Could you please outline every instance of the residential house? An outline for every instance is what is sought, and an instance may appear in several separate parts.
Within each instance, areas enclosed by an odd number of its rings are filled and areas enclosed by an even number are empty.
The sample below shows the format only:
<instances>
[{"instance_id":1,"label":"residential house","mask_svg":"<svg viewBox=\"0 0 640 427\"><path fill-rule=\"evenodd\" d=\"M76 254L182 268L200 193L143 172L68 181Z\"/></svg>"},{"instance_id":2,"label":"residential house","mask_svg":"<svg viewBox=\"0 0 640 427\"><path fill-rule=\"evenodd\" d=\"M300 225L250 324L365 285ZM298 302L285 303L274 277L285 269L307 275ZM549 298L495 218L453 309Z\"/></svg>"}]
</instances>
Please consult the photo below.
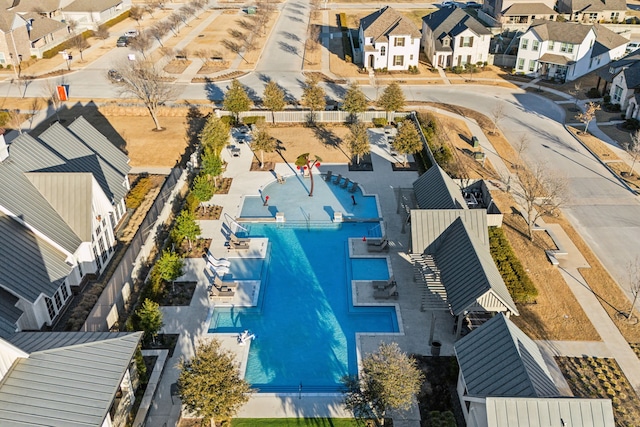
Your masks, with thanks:
<instances>
[{"instance_id":1,"label":"residential house","mask_svg":"<svg viewBox=\"0 0 640 427\"><path fill-rule=\"evenodd\" d=\"M469 64L488 61L491 33L487 28L463 9L455 7L444 7L422 18L422 37L421 44L427 58L434 66L443 67L463 66Z\"/></svg>"},{"instance_id":2,"label":"residential house","mask_svg":"<svg viewBox=\"0 0 640 427\"><path fill-rule=\"evenodd\" d=\"M124 427L135 400L135 392L139 381L134 357L143 333L21 332L4 339L0 338L0 425L6 426L59 427Z\"/></svg>"},{"instance_id":3,"label":"residential house","mask_svg":"<svg viewBox=\"0 0 640 427\"><path fill-rule=\"evenodd\" d=\"M45 325L52 325L64 310L70 298L72 289L85 283L88 274L99 275L113 255L116 242L114 229L126 212L125 196L129 189L127 174L130 168L126 156L84 119L80 117L66 128L57 122L36 137L25 134L20 135L8 146L0 139L0 182L4 183L0 196L0 286L3 290L4 303L18 308L22 313L16 318L16 311L0 312L0 318L4 318L5 329L22 330L39 329Z\"/></svg>"},{"instance_id":4,"label":"residential house","mask_svg":"<svg viewBox=\"0 0 640 427\"><path fill-rule=\"evenodd\" d=\"M469 209L461 190L437 164L431 168L414 183L414 191L420 209L411 209L411 257L417 277L421 279L423 310L448 310L454 318L456 335L461 336L466 330L475 328L493 314L501 312L508 316L519 313L491 256L489 248L487 213L486 209Z\"/></svg>"},{"instance_id":5,"label":"residential house","mask_svg":"<svg viewBox=\"0 0 640 427\"><path fill-rule=\"evenodd\" d=\"M627 6L625 0L600 0L596 1L588 0L558 0L557 8L559 12L567 15L570 20L586 23L607 22L619 23L625 21Z\"/></svg>"},{"instance_id":6,"label":"residential house","mask_svg":"<svg viewBox=\"0 0 640 427\"><path fill-rule=\"evenodd\" d=\"M520 74L563 82L574 80L614 60L623 56L628 40L599 24L588 25L572 22L562 22L542 20L536 20L521 37L516 61L515 72Z\"/></svg>"},{"instance_id":7,"label":"residential house","mask_svg":"<svg viewBox=\"0 0 640 427\"><path fill-rule=\"evenodd\" d=\"M41 57L43 51L64 41L71 33L66 23L46 17L34 12L17 13L13 11L0 11L0 63L4 66L10 65L17 67L23 59L26 60L32 56Z\"/></svg>"},{"instance_id":8,"label":"residential house","mask_svg":"<svg viewBox=\"0 0 640 427\"><path fill-rule=\"evenodd\" d=\"M547 426L554 427L577 426L592 426L615 427L612 404L610 399L584 399L562 396L538 346L505 316L498 314L456 343L454 348L459 367L457 390L467 427L522 427ZM551 357L549 363L554 363Z\"/></svg>"},{"instance_id":9,"label":"residential house","mask_svg":"<svg viewBox=\"0 0 640 427\"><path fill-rule=\"evenodd\" d=\"M44 17L60 20L63 19L62 8L71 2L73 0L19 0L9 9L13 12L21 14L33 12L37 13Z\"/></svg>"},{"instance_id":10,"label":"residential house","mask_svg":"<svg viewBox=\"0 0 640 427\"><path fill-rule=\"evenodd\" d=\"M76 21L81 28L86 28L95 30L101 24L119 15L128 8L125 4L124 0L104 0L97 2L93 0L76 0L62 8L63 14L66 21Z\"/></svg>"},{"instance_id":11,"label":"residential house","mask_svg":"<svg viewBox=\"0 0 640 427\"><path fill-rule=\"evenodd\" d=\"M514 3L500 13L500 18L499 20L502 25L503 29L507 29L513 31L526 31L534 20L538 19L551 20L551 21L555 20L558 15L558 12L543 3Z\"/></svg>"},{"instance_id":12,"label":"residential house","mask_svg":"<svg viewBox=\"0 0 640 427\"><path fill-rule=\"evenodd\" d=\"M418 28L408 19L404 17L391 7L385 7L361 19L359 29L359 45L361 50L362 66L371 69L406 70L411 66L417 66L420 52L420 33Z\"/></svg>"},{"instance_id":13,"label":"residential house","mask_svg":"<svg viewBox=\"0 0 640 427\"><path fill-rule=\"evenodd\" d=\"M608 67L604 67L598 71L598 81L597 88L600 89L600 84L601 80L605 81L603 92L611 97L610 103L619 104L626 118L632 118L637 119L640 115L640 104L638 97L640 90L640 52L636 51L619 60L610 63Z\"/></svg>"},{"instance_id":14,"label":"residential house","mask_svg":"<svg viewBox=\"0 0 640 427\"><path fill-rule=\"evenodd\" d=\"M515 10L530 10L536 8L545 11L548 9L554 10L556 4L556 0L538 0L534 2L530 0L485 0L482 5L482 12L487 14L499 21L500 21L505 12L514 5L519 5ZM541 9L539 4L543 4L547 9Z\"/></svg>"}]
</instances>

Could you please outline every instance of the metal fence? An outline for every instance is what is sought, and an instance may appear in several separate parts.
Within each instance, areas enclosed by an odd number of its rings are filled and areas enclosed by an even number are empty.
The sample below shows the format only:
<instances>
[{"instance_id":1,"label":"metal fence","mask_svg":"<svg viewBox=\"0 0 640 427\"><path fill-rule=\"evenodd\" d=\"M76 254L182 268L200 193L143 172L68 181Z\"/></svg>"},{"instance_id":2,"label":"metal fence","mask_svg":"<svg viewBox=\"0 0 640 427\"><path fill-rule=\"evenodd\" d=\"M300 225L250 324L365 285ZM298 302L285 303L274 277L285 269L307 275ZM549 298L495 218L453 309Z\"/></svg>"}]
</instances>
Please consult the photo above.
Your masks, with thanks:
<instances>
[{"instance_id":1,"label":"metal fence","mask_svg":"<svg viewBox=\"0 0 640 427\"><path fill-rule=\"evenodd\" d=\"M108 331L119 319L118 310L123 308L131 293L131 286L133 281L132 274L135 268L135 263L141 249L150 233L155 231L155 224L177 182L184 170L175 167L167 177L159 193L137 231L119 264L111 277L93 309L82 327L82 331Z\"/></svg>"}]
</instances>

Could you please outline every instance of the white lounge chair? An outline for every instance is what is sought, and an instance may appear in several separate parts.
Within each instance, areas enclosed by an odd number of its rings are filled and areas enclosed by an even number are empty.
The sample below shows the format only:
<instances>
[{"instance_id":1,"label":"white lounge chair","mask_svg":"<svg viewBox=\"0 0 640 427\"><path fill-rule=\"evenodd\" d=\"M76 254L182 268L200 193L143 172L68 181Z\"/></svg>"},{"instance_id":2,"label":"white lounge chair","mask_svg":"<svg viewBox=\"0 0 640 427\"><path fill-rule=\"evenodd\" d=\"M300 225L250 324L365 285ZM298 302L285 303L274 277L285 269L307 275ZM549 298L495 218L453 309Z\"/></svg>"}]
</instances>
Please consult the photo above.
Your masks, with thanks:
<instances>
[{"instance_id":1,"label":"white lounge chair","mask_svg":"<svg viewBox=\"0 0 640 427\"><path fill-rule=\"evenodd\" d=\"M216 267L230 267L231 262L223 258L219 259L215 258L211 253L210 251L207 251L206 255L206 259L208 263L209 263Z\"/></svg>"},{"instance_id":2,"label":"white lounge chair","mask_svg":"<svg viewBox=\"0 0 640 427\"><path fill-rule=\"evenodd\" d=\"M230 271L228 267L221 266L217 267L209 263L207 263L207 267L210 271L210 273L214 276L224 276L224 275L229 273L229 271Z\"/></svg>"}]
</instances>

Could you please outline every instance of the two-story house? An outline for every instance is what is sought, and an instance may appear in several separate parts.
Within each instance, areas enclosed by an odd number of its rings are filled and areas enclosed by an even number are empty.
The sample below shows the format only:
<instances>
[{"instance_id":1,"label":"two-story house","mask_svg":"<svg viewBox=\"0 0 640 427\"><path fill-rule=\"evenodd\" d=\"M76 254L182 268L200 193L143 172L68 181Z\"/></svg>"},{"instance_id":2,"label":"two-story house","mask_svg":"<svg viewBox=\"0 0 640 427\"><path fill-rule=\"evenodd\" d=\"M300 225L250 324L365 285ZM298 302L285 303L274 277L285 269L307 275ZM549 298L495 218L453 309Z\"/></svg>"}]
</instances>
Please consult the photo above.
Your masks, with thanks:
<instances>
[{"instance_id":1,"label":"two-story house","mask_svg":"<svg viewBox=\"0 0 640 427\"><path fill-rule=\"evenodd\" d=\"M599 24L588 25L572 22L562 22L542 20L536 20L520 38L518 52L516 60L515 73L562 82L574 80L620 57L624 54L628 40Z\"/></svg>"},{"instance_id":2,"label":"two-story house","mask_svg":"<svg viewBox=\"0 0 640 427\"><path fill-rule=\"evenodd\" d=\"M33 55L41 57L43 50L60 43L70 36L70 30L66 23L46 17L34 12L17 13L13 11L0 11L0 64L4 66L11 65L16 68L21 61L29 58Z\"/></svg>"},{"instance_id":3,"label":"two-story house","mask_svg":"<svg viewBox=\"0 0 640 427\"><path fill-rule=\"evenodd\" d=\"M549 9L554 10L556 4L556 0L536 0L535 2L530 0L486 0L482 3L482 7L481 11L492 17L500 22L502 17L506 11L515 5L519 5L513 10L517 10L521 11L525 9L531 10L535 8L546 14ZM547 7L542 9L539 5L541 4ZM481 13L478 17L482 18Z\"/></svg>"},{"instance_id":4,"label":"two-story house","mask_svg":"<svg viewBox=\"0 0 640 427\"><path fill-rule=\"evenodd\" d=\"M556 20L558 13L552 8L543 3L513 3L501 13L499 20L503 29L507 29L513 31L520 31L524 32L535 19Z\"/></svg>"},{"instance_id":5,"label":"two-story house","mask_svg":"<svg viewBox=\"0 0 640 427\"><path fill-rule=\"evenodd\" d=\"M620 23L625 21L627 6L625 0L600 0L596 1L586 0L558 0L557 8L559 12L567 15L570 20L586 23L609 22Z\"/></svg>"},{"instance_id":6,"label":"two-story house","mask_svg":"<svg viewBox=\"0 0 640 427\"><path fill-rule=\"evenodd\" d=\"M10 315L14 330L39 329L45 325L52 325L65 309L73 287L82 285L88 274L99 275L113 255L116 242L114 229L126 212L125 199L129 186L127 175L130 169L127 157L81 116L66 128L57 122L35 138L27 134L20 135L7 147L3 137L0 141L0 180L3 186L0 196L0 286L4 302L20 310L0 311L0 316Z\"/></svg>"},{"instance_id":7,"label":"two-story house","mask_svg":"<svg viewBox=\"0 0 640 427\"><path fill-rule=\"evenodd\" d=\"M632 118L637 119L640 115L640 74L640 52L636 51L619 60L610 63L608 67L605 67L598 71L599 78L597 87L600 88L600 81L604 79L605 83L603 93L608 94L611 98L610 103L619 104L626 118Z\"/></svg>"},{"instance_id":8,"label":"two-story house","mask_svg":"<svg viewBox=\"0 0 640 427\"><path fill-rule=\"evenodd\" d=\"M427 58L434 66L443 67L462 66L487 61L488 57L491 35L490 31L481 23L462 9L455 7L446 7L423 17L422 22L422 37L421 44Z\"/></svg>"},{"instance_id":9,"label":"two-story house","mask_svg":"<svg viewBox=\"0 0 640 427\"><path fill-rule=\"evenodd\" d=\"M362 51L362 66L369 69L407 70L411 66L417 66L420 52L420 33L417 27L408 19L404 17L391 7L385 7L361 19L359 29L359 46Z\"/></svg>"}]
</instances>

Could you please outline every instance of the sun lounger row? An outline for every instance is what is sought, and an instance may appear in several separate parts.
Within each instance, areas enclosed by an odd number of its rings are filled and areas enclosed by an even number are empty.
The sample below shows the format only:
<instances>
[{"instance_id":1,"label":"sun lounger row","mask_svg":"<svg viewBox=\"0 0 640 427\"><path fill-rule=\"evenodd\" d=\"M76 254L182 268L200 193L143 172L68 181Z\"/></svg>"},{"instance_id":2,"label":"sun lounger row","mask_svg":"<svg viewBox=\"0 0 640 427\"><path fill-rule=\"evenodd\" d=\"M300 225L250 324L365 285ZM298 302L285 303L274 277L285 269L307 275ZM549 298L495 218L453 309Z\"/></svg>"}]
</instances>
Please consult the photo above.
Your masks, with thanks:
<instances>
[{"instance_id":1,"label":"sun lounger row","mask_svg":"<svg viewBox=\"0 0 640 427\"><path fill-rule=\"evenodd\" d=\"M228 246L229 250L234 250L249 249L249 247L251 239L247 238L240 238L235 235L235 233L231 232L230 231Z\"/></svg>"},{"instance_id":2,"label":"sun lounger row","mask_svg":"<svg viewBox=\"0 0 640 427\"><path fill-rule=\"evenodd\" d=\"M384 289L380 290L374 290L374 299L388 299L392 298L397 299L399 295L397 291L397 286L394 281L394 284Z\"/></svg>"},{"instance_id":3,"label":"sun lounger row","mask_svg":"<svg viewBox=\"0 0 640 427\"><path fill-rule=\"evenodd\" d=\"M373 280L371 281L373 286L375 290L385 290L392 287L397 285L397 284L393 276L386 280Z\"/></svg>"},{"instance_id":4,"label":"sun lounger row","mask_svg":"<svg viewBox=\"0 0 640 427\"><path fill-rule=\"evenodd\" d=\"M324 175L324 179L326 182L330 182L336 185L340 185L341 188L348 189L349 192L354 193L358 190L358 186L357 182L350 181L350 178L343 178L341 174L334 176L330 170ZM349 184L353 185L349 188Z\"/></svg>"},{"instance_id":5,"label":"sun lounger row","mask_svg":"<svg viewBox=\"0 0 640 427\"><path fill-rule=\"evenodd\" d=\"M389 244L388 240L385 236L384 238L379 238L367 239L367 248L368 252L381 252L389 249Z\"/></svg>"}]
</instances>

